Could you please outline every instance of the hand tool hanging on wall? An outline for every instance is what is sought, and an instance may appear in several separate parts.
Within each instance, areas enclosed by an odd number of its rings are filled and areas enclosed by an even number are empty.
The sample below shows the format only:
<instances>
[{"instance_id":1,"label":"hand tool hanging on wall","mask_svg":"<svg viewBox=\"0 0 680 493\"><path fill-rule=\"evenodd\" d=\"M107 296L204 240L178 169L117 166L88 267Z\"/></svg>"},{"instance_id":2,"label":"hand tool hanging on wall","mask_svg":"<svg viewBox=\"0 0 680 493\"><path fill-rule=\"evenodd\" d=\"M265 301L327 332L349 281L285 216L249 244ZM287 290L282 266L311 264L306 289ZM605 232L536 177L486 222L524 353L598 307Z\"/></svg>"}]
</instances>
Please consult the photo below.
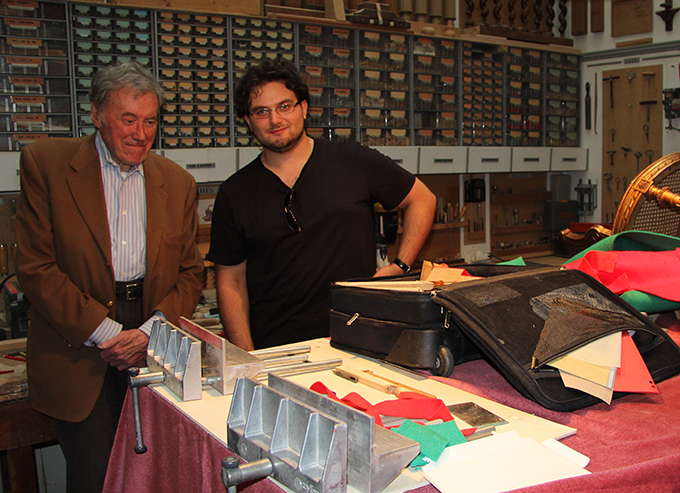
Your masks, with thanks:
<instances>
[{"instance_id":1,"label":"hand tool hanging on wall","mask_svg":"<svg viewBox=\"0 0 680 493\"><path fill-rule=\"evenodd\" d=\"M640 159L642 156L643 155L642 152L636 151L634 154L634 155L636 159L636 169L638 173L640 170Z\"/></svg>"},{"instance_id":2,"label":"hand tool hanging on wall","mask_svg":"<svg viewBox=\"0 0 680 493\"><path fill-rule=\"evenodd\" d=\"M591 117L591 104L590 87L590 83L586 81L585 88L586 93L585 98L585 129L590 130L592 126Z\"/></svg>"},{"instance_id":3,"label":"hand tool hanging on wall","mask_svg":"<svg viewBox=\"0 0 680 493\"><path fill-rule=\"evenodd\" d=\"M646 78L647 84L647 89L651 89L651 84L652 78L653 78L657 75L653 72L646 71L648 72L642 72L641 75Z\"/></svg>"},{"instance_id":4,"label":"hand tool hanging on wall","mask_svg":"<svg viewBox=\"0 0 680 493\"><path fill-rule=\"evenodd\" d=\"M651 106L657 104L657 100L646 100L644 101L640 101L639 104L646 107L646 121L643 125L642 128L646 138L646 141L649 142L650 124L649 126L650 120L650 112Z\"/></svg>"},{"instance_id":5,"label":"hand tool hanging on wall","mask_svg":"<svg viewBox=\"0 0 680 493\"><path fill-rule=\"evenodd\" d=\"M614 155L616 154L616 150L610 150L606 152L609 156L610 160L610 165L613 166L614 166Z\"/></svg>"},{"instance_id":6,"label":"hand tool hanging on wall","mask_svg":"<svg viewBox=\"0 0 680 493\"><path fill-rule=\"evenodd\" d=\"M597 122L598 110L598 77L597 73L595 73L594 84L594 113L593 118L594 128L594 132L597 136L598 132Z\"/></svg>"},{"instance_id":7,"label":"hand tool hanging on wall","mask_svg":"<svg viewBox=\"0 0 680 493\"><path fill-rule=\"evenodd\" d=\"M608 77L603 77L603 82L609 82L610 102L610 108L614 108L614 94L613 85L615 80L620 79L620 76L612 76Z\"/></svg>"},{"instance_id":8,"label":"hand tool hanging on wall","mask_svg":"<svg viewBox=\"0 0 680 493\"><path fill-rule=\"evenodd\" d=\"M660 6L665 10L656 11L655 14L661 17L665 24L665 31L669 32L673 30L673 20L676 14L680 9L680 8L676 7L674 9L672 1L667 1L660 4Z\"/></svg>"},{"instance_id":9,"label":"hand tool hanging on wall","mask_svg":"<svg viewBox=\"0 0 680 493\"><path fill-rule=\"evenodd\" d=\"M622 146L621 149L624 153L624 159L628 158L627 157L627 154L632 151L632 149L628 147L624 146Z\"/></svg>"},{"instance_id":10,"label":"hand tool hanging on wall","mask_svg":"<svg viewBox=\"0 0 680 493\"><path fill-rule=\"evenodd\" d=\"M646 155L648 159L648 164L650 164L653 162L655 154L655 151L651 149L650 149L646 151Z\"/></svg>"}]
</instances>

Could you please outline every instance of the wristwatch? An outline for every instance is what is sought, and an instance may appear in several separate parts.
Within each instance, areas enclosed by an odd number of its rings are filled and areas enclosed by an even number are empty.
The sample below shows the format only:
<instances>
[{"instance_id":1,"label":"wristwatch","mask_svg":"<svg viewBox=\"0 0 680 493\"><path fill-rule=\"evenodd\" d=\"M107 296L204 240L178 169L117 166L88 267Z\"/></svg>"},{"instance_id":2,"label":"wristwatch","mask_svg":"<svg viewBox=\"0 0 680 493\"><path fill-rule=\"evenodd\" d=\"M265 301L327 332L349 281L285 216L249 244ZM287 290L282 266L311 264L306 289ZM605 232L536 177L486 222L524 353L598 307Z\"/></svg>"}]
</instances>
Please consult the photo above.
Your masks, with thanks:
<instances>
[{"instance_id":1,"label":"wristwatch","mask_svg":"<svg viewBox=\"0 0 680 493\"><path fill-rule=\"evenodd\" d=\"M412 267L404 262L400 259L396 258L391 262L397 266L406 273L410 272L410 271Z\"/></svg>"}]
</instances>

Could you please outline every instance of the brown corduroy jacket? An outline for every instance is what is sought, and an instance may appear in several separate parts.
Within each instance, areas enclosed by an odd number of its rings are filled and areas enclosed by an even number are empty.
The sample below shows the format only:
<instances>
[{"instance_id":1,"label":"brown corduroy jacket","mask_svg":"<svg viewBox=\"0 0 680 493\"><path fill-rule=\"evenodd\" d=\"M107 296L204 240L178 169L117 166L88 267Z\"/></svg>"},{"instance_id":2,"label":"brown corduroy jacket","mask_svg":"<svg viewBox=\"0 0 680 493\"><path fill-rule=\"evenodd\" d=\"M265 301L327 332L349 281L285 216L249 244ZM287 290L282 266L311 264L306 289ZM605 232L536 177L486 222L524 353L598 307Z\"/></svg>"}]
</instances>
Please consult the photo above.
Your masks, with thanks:
<instances>
[{"instance_id":1,"label":"brown corduroy jacket","mask_svg":"<svg viewBox=\"0 0 680 493\"><path fill-rule=\"evenodd\" d=\"M96 349L82 345L106 316L115 318L115 281L112 264L111 245L99 159L94 142L94 136L77 139L50 139L40 140L24 148L21 154L21 197L17 211L17 267L19 282L31 305L27 355L29 393L33 408L64 421L80 421L88 416L100 392L107 366ZM197 224L197 194L195 180L178 165L150 152L144 163L147 216L146 265L143 293L145 317L157 310L163 312L170 321L176 323L179 316L190 316L198 300L202 285L202 262L195 243Z\"/></svg>"}]
</instances>

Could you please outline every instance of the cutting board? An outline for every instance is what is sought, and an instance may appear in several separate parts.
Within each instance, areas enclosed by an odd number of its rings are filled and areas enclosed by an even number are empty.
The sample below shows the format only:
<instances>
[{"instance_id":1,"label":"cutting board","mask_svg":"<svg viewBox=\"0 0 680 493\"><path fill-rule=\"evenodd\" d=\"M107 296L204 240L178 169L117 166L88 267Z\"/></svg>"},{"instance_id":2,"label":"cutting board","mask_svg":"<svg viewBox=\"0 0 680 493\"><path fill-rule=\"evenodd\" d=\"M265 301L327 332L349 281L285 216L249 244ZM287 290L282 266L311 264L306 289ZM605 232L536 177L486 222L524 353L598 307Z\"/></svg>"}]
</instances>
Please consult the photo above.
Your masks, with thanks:
<instances>
[{"instance_id":1,"label":"cutting board","mask_svg":"<svg viewBox=\"0 0 680 493\"><path fill-rule=\"evenodd\" d=\"M653 4L652 0L611 0L611 29L612 37L618 37L635 34L646 33L651 32L653 28Z\"/></svg>"}]
</instances>

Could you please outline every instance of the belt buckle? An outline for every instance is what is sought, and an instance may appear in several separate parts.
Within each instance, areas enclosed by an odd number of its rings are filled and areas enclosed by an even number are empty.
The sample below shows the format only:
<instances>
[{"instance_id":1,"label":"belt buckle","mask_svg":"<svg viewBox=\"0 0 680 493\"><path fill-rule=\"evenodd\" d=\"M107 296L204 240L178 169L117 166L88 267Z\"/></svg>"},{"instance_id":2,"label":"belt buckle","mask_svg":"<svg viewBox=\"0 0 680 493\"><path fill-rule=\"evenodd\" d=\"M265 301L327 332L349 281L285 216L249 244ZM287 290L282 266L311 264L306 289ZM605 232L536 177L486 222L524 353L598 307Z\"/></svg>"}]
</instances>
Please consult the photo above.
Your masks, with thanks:
<instances>
[{"instance_id":1,"label":"belt buckle","mask_svg":"<svg viewBox=\"0 0 680 493\"><path fill-rule=\"evenodd\" d=\"M142 283L136 282L134 283L130 283L125 286L125 301L134 301L139 299L136 290L142 286Z\"/></svg>"}]
</instances>

